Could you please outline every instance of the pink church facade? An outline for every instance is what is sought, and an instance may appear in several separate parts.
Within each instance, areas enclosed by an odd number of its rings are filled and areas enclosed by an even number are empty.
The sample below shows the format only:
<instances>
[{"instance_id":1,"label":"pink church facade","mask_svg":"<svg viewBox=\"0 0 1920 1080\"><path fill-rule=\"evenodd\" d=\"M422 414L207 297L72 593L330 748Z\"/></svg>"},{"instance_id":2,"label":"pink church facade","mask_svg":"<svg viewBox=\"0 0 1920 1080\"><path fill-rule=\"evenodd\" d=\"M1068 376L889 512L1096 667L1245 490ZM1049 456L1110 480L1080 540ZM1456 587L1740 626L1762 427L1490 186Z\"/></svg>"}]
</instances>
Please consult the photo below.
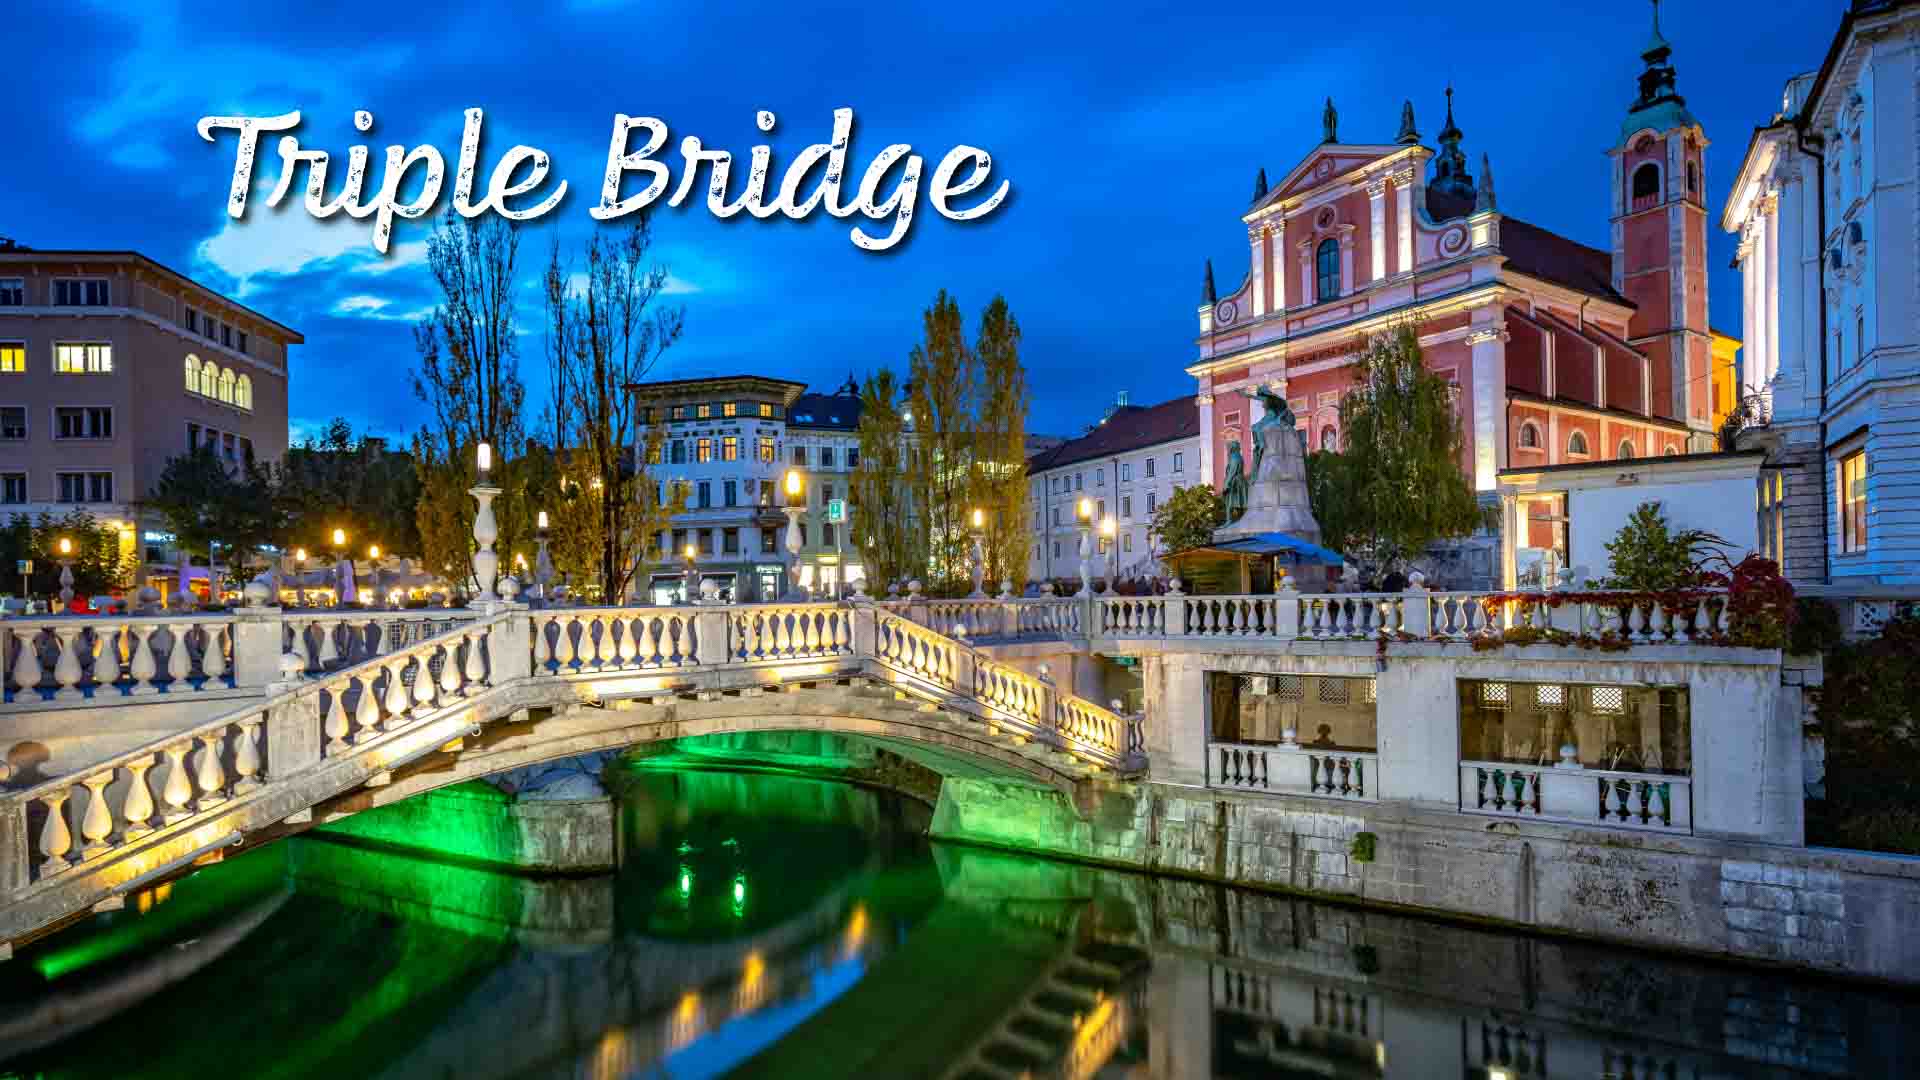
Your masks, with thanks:
<instances>
[{"instance_id":1,"label":"pink church facade","mask_svg":"<svg viewBox=\"0 0 1920 1080\"><path fill-rule=\"evenodd\" d=\"M1262 408L1244 392L1264 383L1281 392L1310 450L1339 447L1339 402L1352 386L1355 362L1369 338L1404 320L1415 320L1427 365L1454 385L1465 445L1460 465L1477 490L1491 499L1500 470L1694 452L1713 448L1706 292L1703 132L1674 91L1668 48L1656 29L1636 99L1607 158L1612 172L1611 251L1583 245L1501 211L1484 156L1478 180L1468 170L1450 100L1437 151L1422 145L1409 103L1393 143L1343 143L1329 102L1323 141L1269 189L1263 169L1243 219L1248 241L1248 272L1236 287L1217 295L1209 264L1193 365L1201 417L1202 474L1222 484L1231 442L1250 450L1249 430Z\"/></svg>"}]
</instances>

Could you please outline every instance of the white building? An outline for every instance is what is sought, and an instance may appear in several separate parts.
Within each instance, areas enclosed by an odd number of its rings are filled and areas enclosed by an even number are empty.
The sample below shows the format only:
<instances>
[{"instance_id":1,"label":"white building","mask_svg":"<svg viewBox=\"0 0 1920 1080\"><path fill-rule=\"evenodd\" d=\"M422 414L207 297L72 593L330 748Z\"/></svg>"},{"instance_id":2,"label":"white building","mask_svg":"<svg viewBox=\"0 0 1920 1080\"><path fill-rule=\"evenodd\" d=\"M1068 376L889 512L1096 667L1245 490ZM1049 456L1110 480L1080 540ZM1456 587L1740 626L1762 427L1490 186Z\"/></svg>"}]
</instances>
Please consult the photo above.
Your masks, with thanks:
<instances>
[{"instance_id":1,"label":"white building","mask_svg":"<svg viewBox=\"0 0 1920 1080\"><path fill-rule=\"evenodd\" d=\"M1920 584L1920 253L1914 239L1920 226L1920 138L1916 138L1916 86L1920 81L1920 3L1856 0L1847 12L1819 70L1788 80L1774 118L1754 133L1724 212L1721 227L1741 237L1738 260L1745 284L1745 388L1756 429L1743 437L1744 444L1768 449L1770 469L1761 475L1759 500L1761 549L1781 561L1789 577L1801 583Z\"/></svg>"},{"instance_id":2,"label":"white building","mask_svg":"<svg viewBox=\"0 0 1920 1080\"><path fill-rule=\"evenodd\" d=\"M1086 434L1030 456L1027 463L1034 539L1030 554L1029 579L1050 580L1078 577L1080 534L1075 505L1081 497L1091 499L1095 524L1113 518L1113 538L1100 537L1093 570L1098 579L1116 571L1120 580L1159 576L1163 571L1149 528L1154 511L1179 487L1207 483L1201 462L1200 412L1191 395L1148 407L1127 405L1124 394L1109 415Z\"/></svg>"},{"instance_id":3,"label":"white building","mask_svg":"<svg viewBox=\"0 0 1920 1080\"><path fill-rule=\"evenodd\" d=\"M800 586L821 595L837 595L862 572L845 532L844 508L850 474L857 465L860 403L851 381L833 394L808 394L803 383L760 376L741 375L654 382L631 387L643 404L635 452L643 454L650 425L667 427L658 460L648 464L658 497L664 498L677 486L686 496L686 510L654 539L652 559L640 577L645 596L654 603L671 603L685 595L688 545L695 549L695 566L702 580L715 580L724 597L745 601L777 599L786 590L786 500L780 484L789 468L803 472L806 509L799 522L802 544L797 569Z\"/></svg>"}]
</instances>

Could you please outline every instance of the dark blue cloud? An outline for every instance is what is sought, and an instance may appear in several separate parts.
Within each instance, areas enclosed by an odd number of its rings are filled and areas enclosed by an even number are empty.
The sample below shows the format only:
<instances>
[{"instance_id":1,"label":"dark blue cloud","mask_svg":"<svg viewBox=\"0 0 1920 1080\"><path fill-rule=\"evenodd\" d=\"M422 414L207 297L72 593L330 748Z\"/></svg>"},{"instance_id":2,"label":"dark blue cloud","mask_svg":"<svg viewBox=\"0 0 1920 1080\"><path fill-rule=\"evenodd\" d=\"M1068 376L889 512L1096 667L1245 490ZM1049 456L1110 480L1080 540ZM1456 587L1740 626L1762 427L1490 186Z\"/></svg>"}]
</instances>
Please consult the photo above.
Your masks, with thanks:
<instances>
[{"instance_id":1,"label":"dark blue cloud","mask_svg":"<svg viewBox=\"0 0 1920 1080\"><path fill-rule=\"evenodd\" d=\"M397 264L381 273L364 251L367 223L277 220L256 210L238 233L222 214L233 144L203 144L192 125L204 113L304 111L303 141L340 153L354 140L352 109L375 112L374 143L431 141L452 157L464 107L485 107L492 153L520 141L547 148L572 189L566 205L530 232L523 250L530 278L554 230L569 244L587 235L613 113L646 114L741 154L759 139L753 111L774 110L776 166L828 132L834 107L856 108L855 170L890 141L909 142L934 161L956 142L986 147L1016 195L985 223L951 224L922 206L905 249L882 257L855 250L842 220L717 222L697 202L656 219L661 255L687 290L688 332L661 375L753 370L829 385L884 364L902 366L930 296L947 287L972 311L1004 292L1025 328L1036 431L1076 431L1121 389L1143 402L1188 392L1201 262L1213 258L1223 285L1239 279L1246 256L1240 214L1256 167L1282 173L1318 143L1321 99L1335 97L1345 139L1389 141L1408 97L1431 138L1450 78L1470 153L1492 155L1503 210L1600 247L1607 243L1607 149L1632 96L1649 14L1641 4L1493 3L1452 10L1394 0L1358 8L1067 5L886 8L583 3L535 13L522 5L412 5L400 20L356 8L341 16L225 6L18 10L8 15L15 106L0 116L0 232L37 246L132 247L223 288L308 335L295 363L294 421L312 423L338 413L398 435L420 418L402 375L413 359L408 316L433 303L432 287L417 259L420 224L396 229ZM1766 119L1787 76L1818 64L1842 4L1669 5L1663 21L1690 107L1708 128L1714 324L1738 330L1740 290L1716 213L1752 125ZM538 339L528 337L524 363L533 398L545 384Z\"/></svg>"}]
</instances>

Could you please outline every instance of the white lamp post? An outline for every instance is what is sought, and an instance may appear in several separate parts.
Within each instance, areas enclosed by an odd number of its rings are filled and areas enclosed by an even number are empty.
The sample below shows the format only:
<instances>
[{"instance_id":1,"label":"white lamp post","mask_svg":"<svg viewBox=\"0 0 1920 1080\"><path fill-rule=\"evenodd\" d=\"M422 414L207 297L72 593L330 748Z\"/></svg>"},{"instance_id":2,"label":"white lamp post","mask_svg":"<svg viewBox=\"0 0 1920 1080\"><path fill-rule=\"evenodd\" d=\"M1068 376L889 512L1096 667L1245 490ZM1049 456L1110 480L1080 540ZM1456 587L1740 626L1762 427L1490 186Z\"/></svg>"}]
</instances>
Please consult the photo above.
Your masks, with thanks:
<instances>
[{"instance_id":1,"label":"white lamp post","mask_svg":"<svg viewBox=\"0 0 1920 1080\"><path fill-rule=\"evenodd\" d=\"M698 599L699 593L696 561L698 552L697 544L690 542L684 546L683 554L686 564L684 575L685 579L685 600L686 604L692 604Z\"/></svg>"},{"instance_id":2,"label":"white lamp post","mask_svg":"<svg viewBox=\"0 0 1920 1080\"><path fill-rule=\"evenodd\" d=\"M70 611L74 593L74 579L72 571L72 542L69 537L59 537L57 545L59 554L58 561L62 569L59 576L61 609L62 614Z\"/></svg>"},{"instance_id":3,"label":"white lamp post","mask_svg":"<svg viewBox=\"0 0 1920 1080\"><path fill-rule=\"evenodd\" d=\"M1116 592L1117 562L1118 547L1117 542L1117 521L1110 516L1101 521L1100 532L1109 550L1107 573L1102 590L1102 595L1112 595Z\"/></svg>"},{"instance_id":4,"label":"white lamp post","mask_svg":"<svg viewBox=\"0 0 1920 1080\"><path fill-rule=\"evenodd\" d=\"M537 517L536 540L538 547L535 565L535 581L537 585L537 597L543 606L548 601L550 583L553 575L553 568L549 553L549 520L547 512L539 511Z\"/></svg>"},{"instance_id":5,"label":"white lamp post","mask_svg":"<svg viewBox=\"0 0 1920 1080\"><path fill-rule=\"evenodd\" d=\"M472 558L472 566L477 587L477 602L485 608L494 604L499 558L492 548L499 535L497 523L491 505L501 493L501 489L491 484L492 452L489 444L482 442L477 446L478 483L469 492L477 500L478 508L473 528L477 549Z\"/></svg>"},{"instance_id":6,"label":"white lamp post","mask_svg":"<svg viewBox=\"0 0 1920 1080\"><path fill-rule=\"evenodd\" d=\"M800 519L805 511L805 501L804 478L798 469L790 468L786 473L784 485L786 498L785 512L788 518L785 546L788 554L788 590L783 599L788 602L805 602L810 598L800 585L798 575L801 546Z\"/></svg>"},{"instance_id":7,"label":"white lamp post","mask_svg":"<svg viewBox=\"0 0 1920 1080\"><path fill-rule=\"evenodd\" d=\"M304 566L307 559L307 553L305 547L295 549L294 556L296 571L296 607L305 608L304 583Z\"/></svg>"}]
</instances>

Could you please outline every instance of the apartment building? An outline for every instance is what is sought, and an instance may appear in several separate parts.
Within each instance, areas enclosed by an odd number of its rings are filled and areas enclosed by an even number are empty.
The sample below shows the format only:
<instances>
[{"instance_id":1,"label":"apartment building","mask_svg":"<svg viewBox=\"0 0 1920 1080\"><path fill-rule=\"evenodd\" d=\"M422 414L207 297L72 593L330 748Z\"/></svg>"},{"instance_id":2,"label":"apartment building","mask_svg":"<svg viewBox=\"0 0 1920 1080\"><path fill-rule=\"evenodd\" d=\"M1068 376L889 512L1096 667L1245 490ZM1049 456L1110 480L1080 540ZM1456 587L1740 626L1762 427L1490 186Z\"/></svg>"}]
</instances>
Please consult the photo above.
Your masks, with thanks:
<instances>
[{"instance_id":1,"label":"apartment building","mask_svg":"<svg viewBox=\"0 0 1920 1080\"><path fill-rule=\"evenodd\" d=\"M1029 456L1027 464L1035 541L1030 554L1029 576L1040 580L1076 577L1078 573L1080 532L1075 509L1080 497L1092 500L1094 525L1113 519L1113 536L1099 535L1093 573L1100 579L1114 572L1121 580L1158 576L1163 572L1149 526L1155 510L1179 487L1208 483L1201 466L1202 439L1198 404L1191 395L1147 407L1129 405L1123 393L1104 419L1083 435Z\"/></svg>"},{"instance_id":2,"label":"apartment building","mask_svg":"<svg viewBox=\"0 0 1920 1080\"><path fill-rule=\"evenodd\" d=\"M838 595L863 574L846 532L846 500L851 471L858 466L859 397L851 380L832 394L807 393L804 383L762 376L735 375L653 382L629 387L639 400L641 423L635 453L644 453L651 427L665 426L663 445L648 465L659 498L666 499L677 488L686 498L686 509L655 537L653 561L643 579L650 600L667 604L685 597L687 546L692 545L699 579L715 581L723 597L744 601L775 600L786 590L786 498L781 486L788 469L799 469L805 480L805 510L799 521L802 549L796 568L800 586L819 595Z\"/></svg>"},{"instance_id":3,"label":"apartment building","mask_svg":"<svg viewBox=\"0 0 1920 1080\"><path fill-rule=\"evenodd\" d=\"M78 508L121 527L129 550L143 532L150 562L166 539L155 522L141 522L135 503L155 485L168 459L204 444L230 461L277 462L287 445L289 347L303 342L302 334L132 251L29 250L0 240L0 514L61 515Z\"/></svg>"}]
</instances>

